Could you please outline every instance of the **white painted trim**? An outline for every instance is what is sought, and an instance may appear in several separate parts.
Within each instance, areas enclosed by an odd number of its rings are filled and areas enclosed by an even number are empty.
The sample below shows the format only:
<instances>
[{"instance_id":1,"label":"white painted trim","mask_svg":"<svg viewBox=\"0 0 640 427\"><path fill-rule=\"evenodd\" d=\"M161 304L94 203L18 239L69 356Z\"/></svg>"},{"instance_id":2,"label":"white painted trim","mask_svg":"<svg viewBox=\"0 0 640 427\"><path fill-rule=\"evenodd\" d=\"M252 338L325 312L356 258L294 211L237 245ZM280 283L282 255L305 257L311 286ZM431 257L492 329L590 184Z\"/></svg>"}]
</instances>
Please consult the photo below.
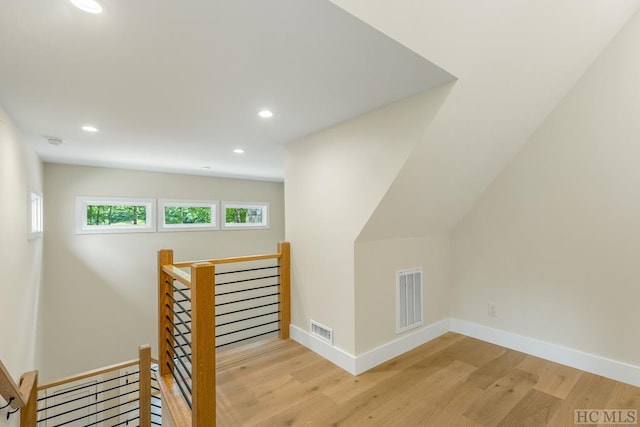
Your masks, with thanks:
<instances>
[{"instance_id":1,"label":"white painted trim","mask_svg":"<svg viewBox=\"0 0 640 427\"><path fill-rule=\"evenodd\" d=\"M200 200L178 199L158 199L157 204L157 214L158 222L157 226L158 232L172 232L195 231L210 231L219 229L219 201L215 200ZM166 207L181 207L204 207L210 209L210 218L211 222L208 224L166 224Z\"/></svg>"},{"instance_id":2,"label":"white painted trim","mask_svg":"<svg viewBox=\"0 0 640 427\"><path fill-rule=\"evenodd\" d=\"M632 385L640 387L640 366L630 364L554 344L460 319L446 319L414 331L356 357L338 348L320 340L294 325L290 325L290 335L293 340L310 349L353 375L358 375L371 369L418 346L428 342L450 331L525 353L534 356Z\"/></svg>"},{"instance_id":3,"label":"white painted trim","mask_svg":"<svg viewBox=\"0 0 640 427\"><path fill-rule=\"evenodd\" d=\"M640 386L640 366L637 366L554 344L528 337L474 323L459 319L451 319L450 320L450 330L461 334L508 348L541 358L589 372L636 386Z\"/></svg>"},{"instance_id":4,"label":"white painted trim","mask_svg":"<svg viewBox=\"0 0 640 427\"><path fill-rule=\"evenodd\" d=\"M374 349L368 351L356 357L345 351L323 341L294 325L290 325L290 338L310 349L353 375L359 375L379 365L440 336L449 331L449 320L445 319L434 324L427 326L406 334L399 338Z\"/></svg>"},{"instance_id":5,"label":"white painted trim","mask_svg":"<svg viewBox=\"0 0 640 427\"><path fill-rule=\"evenodd\" d=\"M156 198L113 197L91 196L75 196L75 208L76 212L75 223L75 228L76 234L108 234L131 233L145 233L156 232ZM145 225L90 226L87 225L87 205L111 205L109 204L125 205L129 206L138 205L144 205L146 208L146 218Z\"/></svg>"},{"instance_id":6,"label":"white painted trim","mask_svg":"<svg viewBox=\"0 0 640 427\"><path fill-rule=\"evenodd\" d=\"M448 332L449 330L449 318L413 331L402 336L381 346L368 351L360 355L355 358L356 375L360 374L417 347L430 341Z\"/></svg>"},{"instance_id":7,"label":"white painted trim","mask_svg":"<svg viewBox=\"0 0 640 427\"><path fill-rule=\"evenodd\" d=\"M290 325L290 338L293 340L306 347L353 375L357 375L356 373L355 360L354 356L339 348L331 345L326 342L319 339L298 327L294 325Z\"/></svg>"}]
</instances>

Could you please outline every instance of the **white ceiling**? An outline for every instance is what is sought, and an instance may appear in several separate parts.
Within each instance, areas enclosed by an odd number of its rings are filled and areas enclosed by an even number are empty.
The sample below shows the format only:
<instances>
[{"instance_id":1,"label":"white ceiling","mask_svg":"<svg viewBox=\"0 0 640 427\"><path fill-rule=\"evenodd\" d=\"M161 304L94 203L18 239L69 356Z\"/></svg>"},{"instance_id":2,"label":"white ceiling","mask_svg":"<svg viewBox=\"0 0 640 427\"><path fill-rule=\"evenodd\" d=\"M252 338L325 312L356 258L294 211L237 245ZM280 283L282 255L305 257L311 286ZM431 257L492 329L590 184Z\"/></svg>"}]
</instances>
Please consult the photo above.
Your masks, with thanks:
<instances>
[{"instance_id":1,"label":"white ceiling","mask_svg":"<svg viewBox=\"0 0 640 427\"><path fill-rule=\"evenodd\" d=\"M44 161L272 180L283 180L283 147L292 140L451 80L452 76L326 0L241 0L231 1L179 0L104 0L108 13L94 16L77 10L66 0L0 0L0 103ZM90 135L79 128L87 123L97 126L101 132ZM270 108L275 116L268 120L257 117L258 110ZM60 137L66 142L59 147L48 144L45 136ZM233 154L233 148L245 148L246 154Z\"/></svg>"}]
</instances>

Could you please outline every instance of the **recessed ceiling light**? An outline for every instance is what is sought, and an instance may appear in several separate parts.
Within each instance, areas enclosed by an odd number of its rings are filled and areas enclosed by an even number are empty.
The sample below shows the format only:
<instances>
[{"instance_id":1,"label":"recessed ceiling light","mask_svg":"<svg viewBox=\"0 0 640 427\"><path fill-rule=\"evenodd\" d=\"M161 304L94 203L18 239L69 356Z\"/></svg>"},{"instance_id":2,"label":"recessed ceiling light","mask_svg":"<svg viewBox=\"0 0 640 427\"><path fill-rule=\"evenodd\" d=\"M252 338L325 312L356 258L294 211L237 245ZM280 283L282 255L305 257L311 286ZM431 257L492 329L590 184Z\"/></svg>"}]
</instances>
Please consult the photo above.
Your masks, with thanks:
<instances>
[{"instance_id":1,"label":"recessed ceiling light","mask_svg":"<svg viewBox=\"0 0 640 427\"><path fill-rule=\"evenodd\" d=\"M94 132L94 133L99 131L98 128L95 127L90 125L84 125L86 126L82 126L82 130L86 131L87 132Z\"/></svg>"},{"instance_id":2,"label":"recessed ceiling light","mask_svg":"<svg viewBox=\"0 0 640 427\"><path fill-rule=\"evenodd\" d=\"M246 152L243 149L239 148L235 149L232 151L237 154L242 154Z\"/></svg>"},{"instance_id":3,"label":"recessed ceiling light","mask_svg":"<svg viewBox=\"0 0 640 427\"><path fill-rule=\"evenodd\" d=\"M273 112L272 112L268 110L263 110L259 112L258 115L263 118L269 118L273 117Z\"/></svg>"},{"instance_id":4,"label":"recessed ceiling light","mask_svg":"<svg viewBox=\"0 0 640 427\"><path fill-rule=\"evenodd\" d=\"M72 4L81 10L93 14L101 14L104 10L104 8L100 2L96 0L70 0Z\"/></svg>"}]
</instances>

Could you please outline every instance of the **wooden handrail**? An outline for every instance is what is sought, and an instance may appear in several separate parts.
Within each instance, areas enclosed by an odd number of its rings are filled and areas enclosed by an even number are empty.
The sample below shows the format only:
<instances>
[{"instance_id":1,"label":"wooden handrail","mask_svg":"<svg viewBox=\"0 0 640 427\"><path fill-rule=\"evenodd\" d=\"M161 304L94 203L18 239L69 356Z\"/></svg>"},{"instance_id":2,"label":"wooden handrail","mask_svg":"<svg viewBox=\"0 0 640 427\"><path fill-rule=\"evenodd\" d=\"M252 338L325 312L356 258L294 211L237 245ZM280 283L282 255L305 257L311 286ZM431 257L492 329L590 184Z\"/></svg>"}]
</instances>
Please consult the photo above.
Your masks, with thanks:
<instances>
[{"instance_id":1,"label":"wooden handrail","mask_svg":"<svg viewBox=\"0 0 640 427\"><path fill-rule=\"evenodd\" d=\"M39 386L37 390L40 391L74 382L78 381L95 376L101 375L128 367L138 365L139 361L138 359L132 360L89 371L79 374L70 376Z\"/></svg>"},{"instance_id":2,"label":"wooden handrail","mask_svg":"<svg viewBox=\"0 0 640 427\"><path fill-rule=\"evenodd\" d=\"M15 383L8 371L2 362L0 360L0 394L10 405L14 409L24 408L29 403L29 399L32 393L32 389L37 386L37 371L26 372L22 377L19 385Z\"/></svg>"},{"instance_id":3,"label":"wooden handrail","mask_svg":"<svg viewBox=\"0 0 640 427\"><path fill-rule=\"evenodd\" d=\"M188 273L182 270L176 265L163 265L162 268L163 272L164 272L171 276L185 285L191 288L191 275Z\"/></svg>"},{"instance_id":4,"label":"wooden handrail","mask_svg":"<svg viewBox=\"0 0 640 427\"><path fill-rule=\"evenodd\" d=\"M205 263L216 265L220 264L235 263L255 261L271 259L277 259L281 257L280 253L276 254L268 254L248 256L226 258L206 260L194 261L188 261L176 263L175 262L174 266L180 268L189 267L194 264Z\"/></svg>"}]
</instances>

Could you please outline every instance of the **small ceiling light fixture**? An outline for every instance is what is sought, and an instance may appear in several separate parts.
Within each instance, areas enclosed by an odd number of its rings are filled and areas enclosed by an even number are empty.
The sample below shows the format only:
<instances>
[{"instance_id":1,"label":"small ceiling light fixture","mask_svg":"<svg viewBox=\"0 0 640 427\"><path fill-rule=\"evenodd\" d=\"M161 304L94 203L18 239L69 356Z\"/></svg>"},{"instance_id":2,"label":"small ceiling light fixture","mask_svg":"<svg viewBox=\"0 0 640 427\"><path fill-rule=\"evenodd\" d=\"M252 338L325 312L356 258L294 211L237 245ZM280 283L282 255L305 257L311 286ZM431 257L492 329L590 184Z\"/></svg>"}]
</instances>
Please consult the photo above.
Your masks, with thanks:
<instances>
[{"instance_id":1,"label":"small ceiling light fixture","mask_svg":"<svg viewBox=\"0 0 640 427\"><path fill-rule=\"evenodd\" d=\"M246 152L244 150L240 148L237 148L232 151L237 154L242 154Z\"/></svg>"},{"instance_id":2,"label":"small ceiling light fixture","mask_svg":"<svg viewBox=\"0 0 640 427\"><path fill-rule=\"evenodd\" d=\"M49 144L56 146L62 145L65 142L61 139L56 137L47 137L47 140Z\"/></svg>"},{"instance_id":3,"label":"small ceiling light fixture","mask_svg":"<svg viewBox=\"0 0 640 427\"><path fill-rule=\"evenodd\" d=\"M79 9L85 12L93 14L99 14L103 13L104 9L101 3L97 0L70 0L73 5Z\"/></svg>"},{"instance_id":4,"label":"small ceiling light fixture","mask_svg":"<svg viewBox=\"0 0 640 427\"><path fill-rule=\"evenodd\" d=\"M89 125L84 125L86 126L82 126L82 130L87 131L85 132L90 132L94 133L99 131L99 129L93 126Z\"/></svg>"},{"instance_id":5,"label":"small ceiling light fixture","mask_svg":"<svg viewBox=\"0 0 640 427\"><path fill-rule=\"evenodd\" d=\"M269 110L263 110L259 112L258 115L263 118L269 118L273 117L273 112L272 112Z\"/></svg>"}]
</instances>

